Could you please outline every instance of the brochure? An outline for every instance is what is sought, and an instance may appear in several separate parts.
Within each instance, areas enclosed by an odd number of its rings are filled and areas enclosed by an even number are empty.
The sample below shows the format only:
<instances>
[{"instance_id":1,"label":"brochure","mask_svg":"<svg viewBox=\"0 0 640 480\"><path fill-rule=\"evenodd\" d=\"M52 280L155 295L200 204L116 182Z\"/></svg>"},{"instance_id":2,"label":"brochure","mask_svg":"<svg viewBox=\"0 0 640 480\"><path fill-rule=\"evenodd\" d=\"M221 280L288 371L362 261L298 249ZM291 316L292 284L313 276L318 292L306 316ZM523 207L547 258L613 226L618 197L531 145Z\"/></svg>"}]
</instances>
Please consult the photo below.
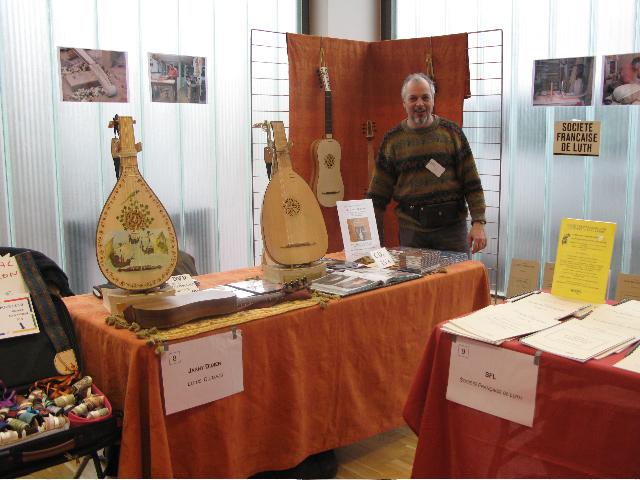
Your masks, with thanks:
<instances>
[{"instance_id":1,"label":"brochure","mask_svg":"<svg viewBox=\"0 0 640 480\"><path fill-rule=\"evenodd\" d=\"M380 248L380 244L372 200L366 199L364 200L340 201L336 202L344 247L347 261L354 261L364 256L368 256L371 251Z\"/></svg>"},{"instance_id":2,"label":"brochure","mask_svg":"<svg viewBox=\"0 0 640 480\"><path fill-rule=\"evenodd\" d=\"M373 268L365 268L354 270L345 270L341 272L332 273L313 281L311 285L311 289L331 294L336 294L341 296L345 296L370 290L422 277L420 274L392 270Z\"/></svg>"}]
</instances>

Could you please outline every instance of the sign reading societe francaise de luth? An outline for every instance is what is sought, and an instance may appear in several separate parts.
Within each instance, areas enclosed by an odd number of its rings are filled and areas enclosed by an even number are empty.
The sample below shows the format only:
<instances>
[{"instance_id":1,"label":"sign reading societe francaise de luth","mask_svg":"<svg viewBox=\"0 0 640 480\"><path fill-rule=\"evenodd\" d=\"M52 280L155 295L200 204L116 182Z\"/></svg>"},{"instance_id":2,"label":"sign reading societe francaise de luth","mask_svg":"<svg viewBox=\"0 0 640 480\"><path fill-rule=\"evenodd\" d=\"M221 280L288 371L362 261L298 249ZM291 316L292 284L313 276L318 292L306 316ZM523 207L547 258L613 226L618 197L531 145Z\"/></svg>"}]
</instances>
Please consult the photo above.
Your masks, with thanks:
<instances>
[{"instance_id":1,"label":"sign reading societe francaise de luth","mask_svg":"<svg viewBox=\"0 0 640 480\"><path fill-rule=\"evenodd\" d=\"M556 121L554 131L554 140L553 155L599 156L600 142L600 133L601 121Z\"/></svg>"}]
</instances>

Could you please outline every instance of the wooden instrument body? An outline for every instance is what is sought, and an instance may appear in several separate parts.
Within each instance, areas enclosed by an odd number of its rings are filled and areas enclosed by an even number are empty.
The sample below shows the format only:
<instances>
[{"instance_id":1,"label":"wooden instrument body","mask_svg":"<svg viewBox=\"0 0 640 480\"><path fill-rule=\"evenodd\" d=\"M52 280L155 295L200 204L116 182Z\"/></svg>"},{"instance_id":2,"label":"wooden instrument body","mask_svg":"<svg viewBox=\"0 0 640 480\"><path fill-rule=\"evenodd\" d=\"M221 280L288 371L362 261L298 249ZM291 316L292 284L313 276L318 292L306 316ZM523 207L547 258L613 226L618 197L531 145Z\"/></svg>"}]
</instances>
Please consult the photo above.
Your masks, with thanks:
<instances>
[{"instance_id":1,"label":"wooden instrument body","mask_svg":"<svg viewBox=\"0 0 640 480\"><path fill-rule=\"evenodd\" d=\"M209 290L199 292L167 297L160 297L135 305L128 306L123 312L126 320L130 322L135 322L143 328L150 328L154 327L165 328L185 323L194 319L236 312L238 306L235 292L220 290Z\"/></svg>"},{"instance_id":2,"label":"wooden instrument body","mask_svg":"<svg viewBox=\"0 0 640 480\"><path fill-rule=\"evenodd\" d=\"M338 141L333 138L332 127L331 92L328 73L326 66L321 66L319 70L320 79L325 91L325 134L323 139L316 140L311 146L311 153L313 168L311 183L312 189L320 204L325 207L335 207L337 201L344 200L344 183L342 179L340 167L341 159L341 147Z\"/></svg>"},{"instance_id":3,"label":"wooden instrument body","mask_svg":"<svg viewBox=\"0 0 640 480\"><path fill-rule=\"evenodd\" d=\"M312 155L314 159L314 165L317 165L318 172L312 188L320 204L325 207L335 207L337 201L342 201L344 197L344 185L340 170L341 152L341 147L338 141L332 138L324 138L314 142L312 146Z\"/></svg>"},{"instance_id":4,"label":"wooden instrument body","mask_svg":"<svg viewBox=\"0 0 640 480\"><path fill-rule=\"evenodd\" d=\"M283 265L296 265L307 264L318 260L326 254L328 247L328 236L321 209L309 186L292 168L282 122L272 122L276 139L276 153L279 170L273 175L264 195L261 216L261 227L264 246L269 256L277 263Z\"/></svg>"},{"instance_id":5,"label":"wooden instrument body","mask_svg":"<svg viewBox=\"0 0 640 480\"><path fill-rule=\"evenodd\" d=\"M177 264L178 252L178 243L174 228L169 216L160 201L142 177L138 169L136 155L141 149L140 144L134 145L133 124L131 117L120 117L120 176L103 209L99 219L96 234L96 254L99 267L107 280L120 288L128 290L146 290L154 288L165 282L172 274Z\"/></svg>"},{"instance_id":6,"label":"wooden instrument body","mask_svg":"<svg viewBox=\"0 0 640 480\"><path fill-rule=\"evenodd\" d=\"M284 287L281 291L242 298L238 298L235 293L230 291L213 289L171 297L158 297L133 305L129 305L123 312L125 319L131 323L135 322L143 328L166 328L182 324L197 319L232 313L241 310L251 308L266 308L285 301L305 300L312 297L306 284L295 287Z\"/></svg>"}]
</instances>

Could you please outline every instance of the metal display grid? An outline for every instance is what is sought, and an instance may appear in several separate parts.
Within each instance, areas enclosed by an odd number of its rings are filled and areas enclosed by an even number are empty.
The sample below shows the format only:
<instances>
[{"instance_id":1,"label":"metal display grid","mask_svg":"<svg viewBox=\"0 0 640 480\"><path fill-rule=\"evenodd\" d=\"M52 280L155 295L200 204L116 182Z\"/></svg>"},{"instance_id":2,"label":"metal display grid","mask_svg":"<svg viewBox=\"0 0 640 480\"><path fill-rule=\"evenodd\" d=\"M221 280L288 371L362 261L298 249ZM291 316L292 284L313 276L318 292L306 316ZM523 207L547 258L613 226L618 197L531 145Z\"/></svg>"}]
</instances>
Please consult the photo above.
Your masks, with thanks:
<instances>
[{"instance_id":1,"label":"metal display grid","mask_svg":"<svg viewBox=\"0 0 640 480\"><path fill-rule=\"evenodd\" d=\"M503 31L498 29L468 33L468 48L471 97L465 100L463 108L463 129L474 154L485 193L488 245L484 251L474 255L473 259L483 262L487 269L492 292L496 300L498 296L500 209L502 160L503 99ZM251 124L255 125L261 122L279 120L283 121L288 135L289 108L288 61L286 42L286 33L253 29L251 33ZM260 209L268 180L264 157L264 148L266 144L266 134L259 128L252 128L251 143L253 182L253 214L254 256L255 266L260 264L263 245L260 224Z\"/></svg>"}]
</instances>

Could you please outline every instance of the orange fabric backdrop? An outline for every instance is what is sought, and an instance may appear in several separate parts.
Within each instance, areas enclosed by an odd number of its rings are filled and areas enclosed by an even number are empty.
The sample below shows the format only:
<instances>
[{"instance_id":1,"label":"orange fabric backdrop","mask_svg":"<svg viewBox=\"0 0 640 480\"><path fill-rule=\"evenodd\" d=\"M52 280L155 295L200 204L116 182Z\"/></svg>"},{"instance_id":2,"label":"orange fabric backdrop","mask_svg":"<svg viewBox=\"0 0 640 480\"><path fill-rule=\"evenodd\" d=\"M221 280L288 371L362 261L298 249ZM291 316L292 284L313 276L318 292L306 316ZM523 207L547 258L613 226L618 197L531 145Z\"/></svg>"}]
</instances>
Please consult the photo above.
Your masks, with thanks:
<instances>
[{"instance_id":1,"label":"orange fabric backdrop","mask_svg":"<svg viewBox=\"0 0 640 480\"><path fill-rule=\"evenodd\" d=\"M341 173L345 188L344 200L363 199L368 186L367 163L367 141L361 128L370 120L376 123L377 131L373 144L376 154L382 135L406 117L400 94L401 84L408 74L419 72L427 73L427 56L432 52L434 75L437 86L435 109L436 114L462 125L463 100L470 95L467 41L467 33L453 35L378 42L364 42L306 35L288 34L290 114L289 138L294 144L291 153L293 168L306 181L310 180L313 168L310 147L314 140L322 138L325 133L324 90L318 78L321 45L323 50L331 86L333 137L342 146ZM336 208L321 207L329 236L329 251L344 250ZM397 221L393 211L394 201L385 214L385 243L387 247L398 245Z\"/></svg>"}]
</instances>

